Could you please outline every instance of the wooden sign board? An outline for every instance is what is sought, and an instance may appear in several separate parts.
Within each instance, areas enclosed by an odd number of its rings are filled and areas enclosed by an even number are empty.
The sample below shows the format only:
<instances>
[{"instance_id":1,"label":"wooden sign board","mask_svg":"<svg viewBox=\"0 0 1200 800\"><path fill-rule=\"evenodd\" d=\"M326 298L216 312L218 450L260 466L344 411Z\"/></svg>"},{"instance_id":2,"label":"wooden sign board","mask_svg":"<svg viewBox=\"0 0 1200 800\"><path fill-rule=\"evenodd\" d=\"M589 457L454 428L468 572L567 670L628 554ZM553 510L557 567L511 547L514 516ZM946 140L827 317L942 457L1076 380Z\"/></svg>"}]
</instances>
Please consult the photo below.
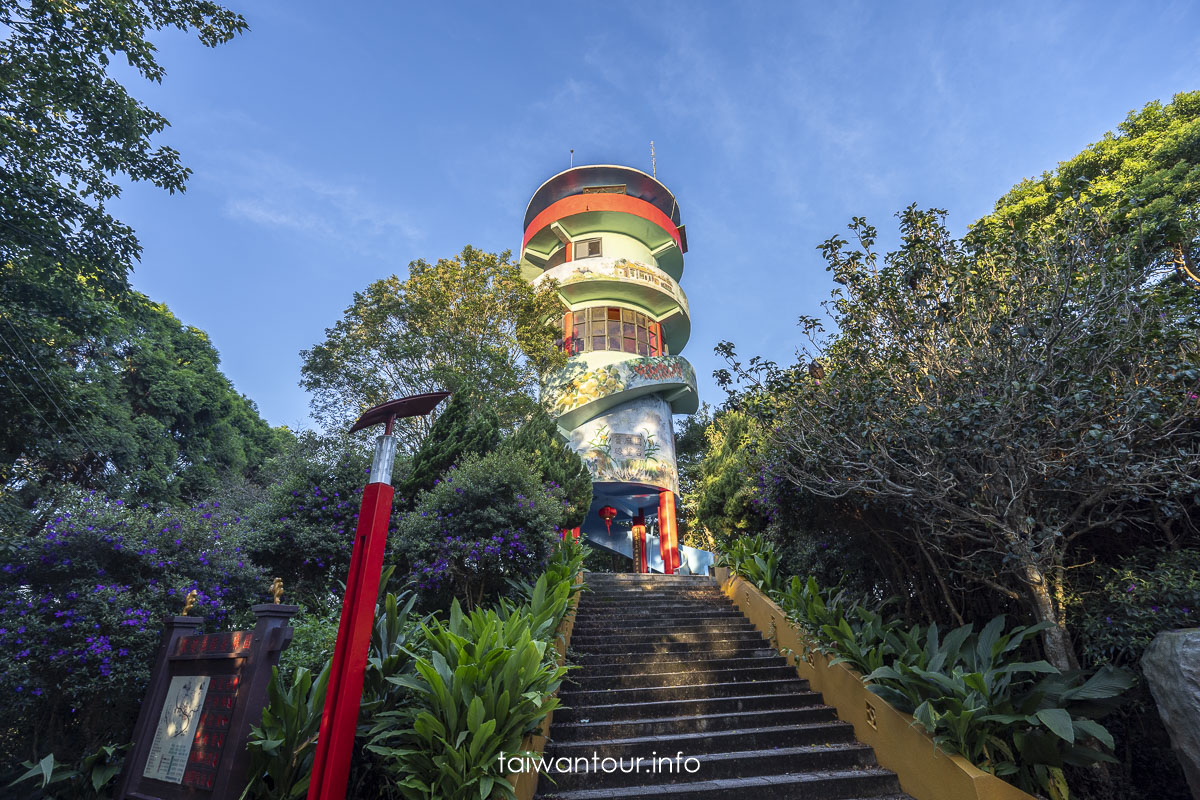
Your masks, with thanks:
<instances>
[{"instance_id":1,"label":"wooden sign board","mask_svg":"<svg viewBox=\"0 0 1200 800\"><path fill-rule=\"evenodd\" d=\"M238 798L244 788L248 770L247 740L251 726L258 723L267 700L267 687L282 650L290 643L293 631L287 621L299 611L297 606L263 604L252 607L258 621L254 630L206 634L198 633L202 617L174 617L167 620L147 693L135 729L133 746L122 773L116 800L169 800Z\"/></svg>"}]
</instances>

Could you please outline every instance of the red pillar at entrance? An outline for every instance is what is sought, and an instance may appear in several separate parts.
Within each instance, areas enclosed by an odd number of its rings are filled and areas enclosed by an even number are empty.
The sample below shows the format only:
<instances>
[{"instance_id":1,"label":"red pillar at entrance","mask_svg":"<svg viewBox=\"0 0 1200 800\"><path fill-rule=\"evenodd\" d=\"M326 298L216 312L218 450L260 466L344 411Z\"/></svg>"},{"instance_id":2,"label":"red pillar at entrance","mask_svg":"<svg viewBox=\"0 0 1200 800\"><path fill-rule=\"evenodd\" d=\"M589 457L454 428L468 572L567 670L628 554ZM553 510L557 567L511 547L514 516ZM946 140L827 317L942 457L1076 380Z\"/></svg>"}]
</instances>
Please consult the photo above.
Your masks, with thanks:
<instances>
[{"instance_id":1,"label":"red pillar at entrance","mask_svg":"<svg viewBox=\"0 0 1200 800\"><path fill-rule=\"evenodd\" d=\"M644 514L640 511L633 519L632 533L636 570L640 573L648 573L648 561L645 518Z\"/></svg>"},{"instance_id":2,"label":"red pillar at entrance","mask_svg":"<svg viewBox=\"0 0 1200 800\"><path fill-rule=\"evenodd\" d=\"M675 500L673 492L666 490L659 493L659 530L660 552L664 566L664 573L668 575L674 574L679 566L680 562L675 513Z\"/></svg>"}]
</instances>

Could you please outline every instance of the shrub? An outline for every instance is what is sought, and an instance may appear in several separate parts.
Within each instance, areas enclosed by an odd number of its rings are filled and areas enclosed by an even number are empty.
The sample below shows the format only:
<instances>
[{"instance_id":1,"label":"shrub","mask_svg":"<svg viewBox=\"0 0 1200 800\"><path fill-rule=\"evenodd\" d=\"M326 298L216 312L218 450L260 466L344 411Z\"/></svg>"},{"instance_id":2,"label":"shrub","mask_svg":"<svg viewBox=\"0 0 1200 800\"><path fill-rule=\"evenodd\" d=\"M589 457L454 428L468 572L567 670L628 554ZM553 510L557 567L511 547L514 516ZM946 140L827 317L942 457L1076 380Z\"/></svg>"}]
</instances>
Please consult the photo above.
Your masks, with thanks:
<instances>
[{"instance_id":1,"label":"shrub","mask_svg":"<svg viewBox=\"0 0 1200 800\"><path fill-rule=\"evenodd\" d=\"M449 471L432 489L420 496L414 510L403 515L399 523L399 551L412 565L412 574L423 594L444 608L453 597L470 608L500 596L506 589L508 579L525 580L537 575L543 568L555 538L553 530L564 504L559 489L542 486L528 461L518 454L499 451L480 457L472 457Z\"/></svg>"},{"instance_id":2,"label":"shrub","mask_svg":"<svg viewBox=\"0 0 1200 800\"><path fill-rule=\"evenodd\" d=\"M53 754L49 754L37 763L25 762L22 766L29 768L8 786L17 793L10 796L17 800L107 800L112 797L112 792L129 744L121 745L105 745L71 763L58 762Z\"/></svg>"},{"instance_id":3,"label":"shrub","mask_svg":"<svg viewBox=\"0 0 1200 800\"><path fill-rule=\"evenodd\" d=\"M0 697L4 697L5 719L0 731L6 768L25 755L36 761L51 751L68 763L106 743L127 741L147 683L163 617L181 612L187 592L197 591L196 615L206 617L210 631L249 622L249 606L267 599L268 578L250 562L241 543L241 519L225 515L215 504L161 512L93 495L76 495L53 510L41 532L10 547L0 591Z\"/></svg>"},{"instance_id":4,"label":"shrub","mask_svg":"<svg viewBox=\"0 0 1200 800\"><path fill-rule=\"evenodd\" d=\"M834 656L830 664L847 663L859 671L870 690L897 709L911 714L944 750L961 754L978 766L1010 780L1028 792L1042 792L1053 800L1067 800L1070 795L1064 767L1116 761L1101 748L1113 749L1113 737L1095 720L1116 708L1115 699L1133 684L1131 674L1108 666L1089 676L1085 671L1062 672L1044 660L1022 661L1021 649L1049 623L1005 630L1005 617L995 617L977 634L973 624L963 625L942 637L936 624L905 629L902 622L850 600L844 592L820 588L815 579L793 577L786 587L778 590L774 561L761 536L739 540L723 558L727 565L771 595L821 650Z\"/></svg>"},{"instance_id":5,"label":"shrub","mask_svg":"<svg viewBox=\"0 0 1200 800\"><path fill-rule=\"evenodd\" d=\"M338 580L344 580L348 570L363 486L368 479L370 460L367 450L354 443L305 433L299 437L289 451L271 466L281 477L266 490L266 497L254 508L248 542L252 558L283 579L289 595L316 612L336 607Z\"/></svg>"},{"instance_id":6,"label":"shrub","mask_svg":"<svg viewBox=\"0 0 1200 800\"><path fill-rule=\"evenodd\" d=\"M1140 658L1159 631L1200 626L1200 550L1179 550L1175 551L1145 551L1118 568L1110 568L1096 576L1095 588L1080 597L1082 652L1087 662L1093 664L1111 663L1128 666L1140 672Z\"/></svg>"},{"instance_id":7,"label":"shrub","mask_svg":"<svg viewBox=\"0 0 1200 800\"><path fill-rule=\"evenodd\" d=\"M303 666L295 667L289 683L277 668L268 687L268 706L262 711L261 725L253 727L247 745L251 755L250 780L243 796L252 800L290 800L306 796L330 672L330 661L327 657L324 666L314 672ZM379 599L364 679L359 718L359 742L376 715L393 711L407 703L407 691L390 680L411 672L414 639L422 620L412 613L416 597L412 592L404 591L399 594L386 593ZM374 765L372 756L356 747L352 761L351 783L354 789L348 796L363 797L391 797L388 780ZM386 585L391 570L385 572L380 585Z\"/></svg>"}]
</instances>

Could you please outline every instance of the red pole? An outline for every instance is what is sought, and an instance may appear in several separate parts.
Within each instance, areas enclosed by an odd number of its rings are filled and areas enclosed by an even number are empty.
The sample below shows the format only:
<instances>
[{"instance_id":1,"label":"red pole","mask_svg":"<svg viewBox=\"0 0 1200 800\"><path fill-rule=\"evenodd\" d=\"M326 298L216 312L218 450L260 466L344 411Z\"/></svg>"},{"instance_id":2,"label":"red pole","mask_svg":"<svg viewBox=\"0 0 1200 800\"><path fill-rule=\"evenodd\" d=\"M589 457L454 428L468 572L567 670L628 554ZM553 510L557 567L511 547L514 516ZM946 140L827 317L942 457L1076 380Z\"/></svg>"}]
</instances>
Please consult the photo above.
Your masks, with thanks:
<instances>
[{"instance_id":1,"label":"red pole","mask_svg":"<svg viewBox=\"0 0 1200 800\"><path fill-rule=\"evenodd\" d=\"M357 527L346 591L313 766L313 773L308 792L308 800L337 800L345 796L357 724L366 664L368 655L394 490L389 483L370 483L364 490Z\"/></svg>"},{"instance_id":2,"label":"red pole","mask_svg":"<svg viewBox=\"0 0 1200 800\"><path fill-rule=\"evenodd\" d=\"M448 393L437 392L389 401L366 411L353 426L351 432L376 424L385 424L385 434L378 437L368 483L363 492L346 589L307 796L308 800L344 800L353 751L365 672L373 626L394 491L390 483L396 445L392 431L395 418L428 414Z\"/></svg>"},{"instance_id":3,"label":"red pole","mask_svg":"<svg viewBox=\"0 0 1200 800\"><path fill-rule=\"evenodd\" d=\"M359 705L362 699L362 677L366 672L368 651L371 647L371 631L379 588L379 577L383 570L383 552L388 539L388 524L391 512L392 487L387 483L369 483L363 493L358 528L354 535L354 552L350 560L350 574L346 584L346 599L342 603L342 619L337 628L337 642L325 697L325 709L320 720L320 733L312 764L312 781L308 786L308 800L337 800L346 796L346 784L350 775L350 759L354 751L354 734L359 722Z\"/></svg>"},{"instance_id":4,"label":"red pole","mask_svg":"<svg viewBox=\"0 0 1200 800\"><path fill-rule=\"evenodd\" d=\"M638 514L633 518L632 531L636 562L636 570L643 574L649 572L647 563L648 559L646 530L644 514L639 510Z\"/></svg>"}]
</instances>

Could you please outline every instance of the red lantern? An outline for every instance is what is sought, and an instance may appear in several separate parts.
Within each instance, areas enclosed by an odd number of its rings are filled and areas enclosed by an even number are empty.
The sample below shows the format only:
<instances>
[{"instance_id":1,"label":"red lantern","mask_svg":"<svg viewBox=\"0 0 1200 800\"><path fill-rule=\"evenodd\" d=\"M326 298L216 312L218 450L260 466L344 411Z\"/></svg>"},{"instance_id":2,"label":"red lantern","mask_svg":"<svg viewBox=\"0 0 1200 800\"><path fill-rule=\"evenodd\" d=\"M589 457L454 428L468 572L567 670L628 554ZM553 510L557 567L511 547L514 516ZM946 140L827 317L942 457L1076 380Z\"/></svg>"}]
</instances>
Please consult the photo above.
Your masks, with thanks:
<instances>
[{"instance_id":1,"label":"red lantern","mask_svg":"<svg viewBox=\"0 0 1200 800\"><path fill-rule=\"evenodd\" d=\"M613 519L615 519L618 513L617 509L610 506L603 506L598 512L598 514L603 521L604 519L609 536L611 536L611 523Z\"/></svg>"}]
</instances>

